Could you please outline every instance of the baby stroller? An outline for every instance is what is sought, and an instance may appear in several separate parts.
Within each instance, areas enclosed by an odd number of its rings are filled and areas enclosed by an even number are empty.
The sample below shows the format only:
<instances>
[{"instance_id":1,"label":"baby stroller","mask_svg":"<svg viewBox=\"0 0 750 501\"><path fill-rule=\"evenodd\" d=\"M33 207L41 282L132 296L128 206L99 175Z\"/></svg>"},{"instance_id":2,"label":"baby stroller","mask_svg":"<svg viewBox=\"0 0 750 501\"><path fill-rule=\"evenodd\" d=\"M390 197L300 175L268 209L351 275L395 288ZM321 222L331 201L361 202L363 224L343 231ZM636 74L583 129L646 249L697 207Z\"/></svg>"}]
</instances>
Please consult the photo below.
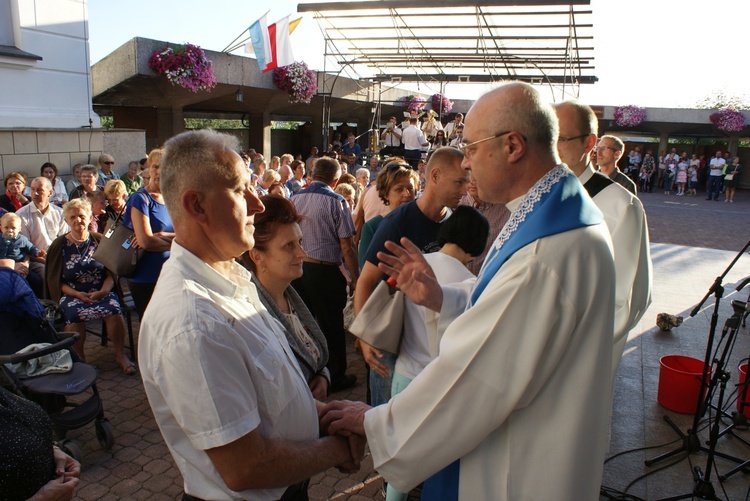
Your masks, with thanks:
<instances>
[{"instance_id":1,"label":"baby stroller","mask_svg":"<svg viewBox=\"0 0 750 501\"><path fill-rule=\"evenodd\" d=\"M42 406L51 418L60 448L81 463L82 451L76 443L65 438L68 431L80 428L95 420L96 437L103 450L109 450L114 444L113 428L104 414L101 398L96 387L97 369L91 365L82 363L71 347L78 338L78 334L57 333L48 320L54 317L56 305L49 304L49 315L28 284L19 274L7 268L0 268L0 364L9 384L17 393ZM54 373L30 377L20 377L5 365L26 362L63 349L69 351L73 362L71 371L64 373ZM34 343L52 343L47 348L24 354L16 353ZM69 402L66 397L85 393L90 387L92 395L79 404Z\"/></svg>"}]
</instances>

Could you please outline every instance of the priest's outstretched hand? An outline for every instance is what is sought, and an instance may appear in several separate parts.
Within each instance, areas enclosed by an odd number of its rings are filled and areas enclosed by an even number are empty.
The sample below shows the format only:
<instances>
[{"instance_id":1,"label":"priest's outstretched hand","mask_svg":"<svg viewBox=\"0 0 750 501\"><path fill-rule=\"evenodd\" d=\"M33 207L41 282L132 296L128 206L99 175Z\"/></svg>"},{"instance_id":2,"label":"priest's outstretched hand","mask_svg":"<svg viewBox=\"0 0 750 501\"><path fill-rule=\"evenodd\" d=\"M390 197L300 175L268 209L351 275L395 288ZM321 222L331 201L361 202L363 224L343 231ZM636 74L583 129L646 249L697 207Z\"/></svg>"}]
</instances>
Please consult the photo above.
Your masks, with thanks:
<instances>
[{"instance_id":1,"label":"priest's outstretched hand","mask_svg":"<svg viewBox=\"0 0 750 501\"><path fill-rule=\"evenodd\" d=\"M419 248L407 238L403 237L400 245L390 241L385 242L385 248L393 254L378 252L377 257L380 261L379 268L390 277L389 282L396 285L411 301L418 305L424 306L434 311L439 312L442 306L443 294L432 269L421 253Z\"/></svg>"}]
</instances>

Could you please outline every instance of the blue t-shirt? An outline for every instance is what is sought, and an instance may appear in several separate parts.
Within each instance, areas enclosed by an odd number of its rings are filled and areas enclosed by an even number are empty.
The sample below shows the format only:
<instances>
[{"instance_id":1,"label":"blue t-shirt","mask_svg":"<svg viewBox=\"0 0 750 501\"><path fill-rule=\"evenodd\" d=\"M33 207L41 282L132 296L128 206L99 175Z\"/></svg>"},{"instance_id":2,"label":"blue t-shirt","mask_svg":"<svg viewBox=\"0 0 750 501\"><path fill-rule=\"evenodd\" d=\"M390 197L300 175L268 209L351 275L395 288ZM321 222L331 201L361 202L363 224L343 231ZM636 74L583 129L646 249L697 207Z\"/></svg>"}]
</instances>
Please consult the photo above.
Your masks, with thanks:
<instances>
[{"instance_id":1,"label":"blue t-shirt","mask_svg":"<svg viewBox=\"0 0 750 501\"><path fill-rule=\"evenodd\" d=\"M141 188L130 196L128 201L123 220L123 224L129 229L133 230L131 215L133 207L148 217L152 233L165 232L173 232L174 230L169 214L165 205L156 201L145 189ZM171 256L169 251L154 252L146 251L139 261L134 276L129 280L139 283L155 283L159 276L163 263Z\"/></svg>"},{"instance_id":2,"label":"blue t-shirt","mask_svg":"<svg viewBox=\"0 0 750 501\"><path fill-rule=\"evenodd\" d=\"M386 251L384 243L389 240L399 243L402 237L408 237L420 250L424 254L438 251L440 247L437 242L437 235L442 221L438 222L433 221L423 214L414 200L395 209L385 217L378 227L372 239L366 254L366 260L376 265L380 262L376 257L378 251ZM443 221L450 216L451 212L449 209Z\"/></svg>"},{"instance_id":3,"label":"blue t-shirt","mask_svg":"<svg viewBox=\"0 0 750 501\"><path fill-rule=\"evenodd\" d=\"M356 155L358 163L361 159L362 152L359 144L355 142L353 146L349 146L348 142L341 147L342 154L347 155L353 153Z\"/></svg>"},{"instance_id":4,"label":"blue t-shirt","mask_svg":"<svg viewBox=\"0 0 750 501\"><path fill-rule=\"evenodd\" d=\"M32 257L36 255L40 250L24 235L18 234L15 239L10 240L1 235L0 236L0 259L11 259L16 262L21 262L25 260L27 256Z\"/></svg>"}]
</instances>

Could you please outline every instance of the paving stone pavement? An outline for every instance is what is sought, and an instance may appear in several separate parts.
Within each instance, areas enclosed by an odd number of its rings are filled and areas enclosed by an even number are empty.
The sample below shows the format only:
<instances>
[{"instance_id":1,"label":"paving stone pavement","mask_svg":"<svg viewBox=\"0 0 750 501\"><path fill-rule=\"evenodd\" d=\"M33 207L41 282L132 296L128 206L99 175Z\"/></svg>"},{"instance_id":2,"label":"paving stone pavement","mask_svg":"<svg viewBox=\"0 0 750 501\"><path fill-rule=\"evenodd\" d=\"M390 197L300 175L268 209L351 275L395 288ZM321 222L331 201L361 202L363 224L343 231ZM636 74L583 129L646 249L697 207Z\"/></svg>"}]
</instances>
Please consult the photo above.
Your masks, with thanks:
<instances>
[{"instance_id":1,"label":"paving stone pavement","mask_svg":"<svg viewBox=\"0 0 750 501\"><path fill-rule=\"evenodd\" d=\"M81 483L75 498L86 501L103 500L178 500L182 493L182 479L160 434L148 404L140 377L124 375L115 364L112 347L99 347L98 339L90 336L86 345L87 360L99 367L100 377L98 383L105 409L115 431L115 446L109 451L100 450L92 425L69 433L68 438L76 441L81 446L84 456ZM675 244L681 246L739 251L750 237L745 229L750 228L750 192L738 191L734 204L706 201L705 196L679 197L653 193L640 195L649 218L651 241L656 244ZM332 468L313 477L309 491L311 500L351 500L356 501L380 499L381 478L373 469L369 454L360 473L345 476ZM616 411L613 420L614 430L631 402L627 400L628 391L646 392L623 371L641 372L644 368L630 359L623 362L616 386ZM331 399L365 400L365 365L360 355L356 354L350 339L349 348L350 372L357 376L358 384L350 390L331 395ZM653 307L642 322L638 335L653 330ZM622 474L610 467L605 480L624 481L624 475L633 473L625 469ZM615 433L612 444L625 447L629 442ZM651 414L638 409L641 421L652 418ZM661 296L659 306L669 305L670 297ZM684 270L684 281L690 281L689 267ZM701 290L711 284L699 284ZM747 480L738 479L747 486Z\"/></svg>"}]
</instances>

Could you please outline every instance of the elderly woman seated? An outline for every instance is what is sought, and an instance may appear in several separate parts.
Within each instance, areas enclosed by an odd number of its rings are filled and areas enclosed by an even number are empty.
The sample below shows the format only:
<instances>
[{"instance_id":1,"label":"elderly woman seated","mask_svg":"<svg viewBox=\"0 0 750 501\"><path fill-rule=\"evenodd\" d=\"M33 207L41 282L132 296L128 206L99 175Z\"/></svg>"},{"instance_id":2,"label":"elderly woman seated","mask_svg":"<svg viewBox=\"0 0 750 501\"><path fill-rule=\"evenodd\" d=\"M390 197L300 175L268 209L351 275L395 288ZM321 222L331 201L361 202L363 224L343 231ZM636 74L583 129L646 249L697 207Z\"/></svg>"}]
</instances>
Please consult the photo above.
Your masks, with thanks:
<instances>
[{"instance_id":1,"label":"elderly woman seated","mask_svg":"<svg viewBox=\"0 0 750 501\"><path fill-rule=\"evenodd\" d=\"M301 219L291 201L277 195L269 195L261 198L266 210L255 216L254 248L242 256L241 263L252 272L252 280L257 287L259 296L265 307L284 326L286 337L297 359L314 397L320 400L325 398L328 392L330 375L326 365L328 358L328 350L325 337L301 298L290 284L295 279L301 277L303 272L302 263L306 255L302 245L302 233L298 223Z\"/></svg>"},{"instance_id":2,"label":"elderly woman seated","mask_svg":"<svg viewBox=\"0 0 750 501\"><path fill-rule=\"evenodd\" d=\"M93 258L102 235L89 232L88 227L92 217L91 206L85 198L79 198L66 203L63 208L65 221L72 230L53 241L48 250L45 274L48 297L59 303L65 315L67 324L64 331L76 332L80 333L80 338L72 347L85 362L84 346L86 334L85 321L103 318L106 326L107 332L114 344L116 361L126 375L136 374L136 366L124 353L125 324L117 297L113 291L114 279L104 266Z\"/></svg>"}]
</instances>

